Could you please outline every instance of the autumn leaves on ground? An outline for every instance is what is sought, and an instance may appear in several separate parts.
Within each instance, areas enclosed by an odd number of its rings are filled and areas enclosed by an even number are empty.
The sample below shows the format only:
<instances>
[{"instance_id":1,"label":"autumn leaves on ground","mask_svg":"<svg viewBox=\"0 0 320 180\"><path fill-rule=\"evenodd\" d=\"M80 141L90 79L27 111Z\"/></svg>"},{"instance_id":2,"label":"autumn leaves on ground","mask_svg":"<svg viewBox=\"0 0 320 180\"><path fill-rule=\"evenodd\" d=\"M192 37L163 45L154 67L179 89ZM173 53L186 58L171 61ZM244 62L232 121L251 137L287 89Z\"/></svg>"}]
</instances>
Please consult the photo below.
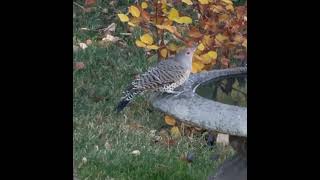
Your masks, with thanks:
<instances>
[{"instance_id":1,"label":"autumn leaves on ground","mask_svg":"<svg viewBox=\"0 0 320 180\"><path fill-rule=\"evenodd\" d=\"M74 74L74 114L73 118L74 130L74 155L75 175L79 179L204 179L232 152L222 150L208 142L208 133L201 129L182 124L172 118L153 109L143 97L138 97L122 114L116 114L113 110L119 99L123 90L134 76L144 71L157 61L158 57L163 58L173 55L185 44L196 41L200 42L193 66L193 73L211 69L215 67L221 68L233 66L243 59L246 51L246 36L242 31L242 25L237 14L233 17L233 12L240 11L227 0L213 6L211 1L181 1L175 6L168 1L140 1L137 5L133 1L79 0L74 2L73 24ZM208 11L221 11L220 15L216 17L216 21L208 21L209 14L198 19L196 13L193 17L188 11L196 10L203 13ZM224 20L231 19L223 26L214 22ZM201 30L194 24L204 23ZM237 25L238 29L230 29L231 25ZM210 31L215 26L215 35ZM182 13L179 8L186 8ZM226 28L231 30L224 33ZM159 13L156 17L154 12ZM234 31L242 33L231 33Z\"/></svg>"}]
</instances>

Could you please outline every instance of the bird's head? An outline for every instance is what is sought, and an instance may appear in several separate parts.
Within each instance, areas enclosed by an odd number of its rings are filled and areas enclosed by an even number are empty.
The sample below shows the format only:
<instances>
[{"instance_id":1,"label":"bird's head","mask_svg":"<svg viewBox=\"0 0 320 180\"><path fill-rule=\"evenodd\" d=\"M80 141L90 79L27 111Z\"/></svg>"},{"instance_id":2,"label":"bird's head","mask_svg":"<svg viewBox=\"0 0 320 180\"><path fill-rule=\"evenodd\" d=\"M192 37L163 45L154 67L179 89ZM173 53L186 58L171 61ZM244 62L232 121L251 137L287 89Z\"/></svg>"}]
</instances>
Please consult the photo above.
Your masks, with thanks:
<instances>
[{"instance_id":1,"label":"bird's head","mask_svg":"<svg viewBox=\"0 0 320 180\"><path fill-rule=\"evenodd\" d=\"M197 48L198 47L194 45L190 47L188 47L182 50L177 54L176 55L175 59L178 61L179 61L183 64L189 66L187 67L191 67L193 56L193 55Z\"/></svg>"}]
</instances>

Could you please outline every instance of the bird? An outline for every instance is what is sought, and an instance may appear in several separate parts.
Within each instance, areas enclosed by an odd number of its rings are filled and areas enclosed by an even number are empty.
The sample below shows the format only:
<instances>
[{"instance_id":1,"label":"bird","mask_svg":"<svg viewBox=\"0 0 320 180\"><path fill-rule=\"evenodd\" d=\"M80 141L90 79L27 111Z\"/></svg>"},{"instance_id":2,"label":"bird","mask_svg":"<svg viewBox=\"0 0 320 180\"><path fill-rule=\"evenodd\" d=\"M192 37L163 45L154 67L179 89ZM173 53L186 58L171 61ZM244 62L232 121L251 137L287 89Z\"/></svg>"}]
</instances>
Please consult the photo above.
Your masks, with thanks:
<instances>
[{"instance_id":1,"label":"bird","mask_svg":"<svg viewBox=\"0 0 320 180\"><path fill-rule=\"evenodd\" d=\"M158 92L179 95L183 91L174 91L174 89L178 87L184 83L188 78L191 72L192 68L192 63L193 55L197 48L194 44L193 46L184 48L175 55L168 58L160 61L155 66L151 67L145 72L137 76L127 87L124 92L123 91L124 95L118 104L115 109L118 113L124 109L136 96L141 95L147 92Z\"/></svg>"}]
</instances>

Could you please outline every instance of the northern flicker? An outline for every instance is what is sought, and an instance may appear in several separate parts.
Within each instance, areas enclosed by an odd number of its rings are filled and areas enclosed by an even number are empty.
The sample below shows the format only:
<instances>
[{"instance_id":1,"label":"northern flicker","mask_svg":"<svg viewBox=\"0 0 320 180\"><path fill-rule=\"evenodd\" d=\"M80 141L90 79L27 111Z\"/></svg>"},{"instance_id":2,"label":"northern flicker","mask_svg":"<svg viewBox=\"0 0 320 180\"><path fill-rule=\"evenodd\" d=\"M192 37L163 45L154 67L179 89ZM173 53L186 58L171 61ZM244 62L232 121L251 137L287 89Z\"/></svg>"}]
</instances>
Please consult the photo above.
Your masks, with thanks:
<instances>
[{"instance_id":1,"label":"northern flicker","mask_svg":"<svg viewBox=\"0 0 320 180\"><path fill-rule=\"evenodd\" d=\"M173 90L183 84L188 78L191 72L192 66L192 58L196 48L195 46L183 49L178 53L176 55L165 60L160 61L157 65L148 69L148 71L144 73L137 76L127 88L124 93L124 95L116 108L117 112L122 111L127 105L135 96L140 95L146 92L164 92L174 94L179 94L180 92Z\"/></svg>"}]
</instances>

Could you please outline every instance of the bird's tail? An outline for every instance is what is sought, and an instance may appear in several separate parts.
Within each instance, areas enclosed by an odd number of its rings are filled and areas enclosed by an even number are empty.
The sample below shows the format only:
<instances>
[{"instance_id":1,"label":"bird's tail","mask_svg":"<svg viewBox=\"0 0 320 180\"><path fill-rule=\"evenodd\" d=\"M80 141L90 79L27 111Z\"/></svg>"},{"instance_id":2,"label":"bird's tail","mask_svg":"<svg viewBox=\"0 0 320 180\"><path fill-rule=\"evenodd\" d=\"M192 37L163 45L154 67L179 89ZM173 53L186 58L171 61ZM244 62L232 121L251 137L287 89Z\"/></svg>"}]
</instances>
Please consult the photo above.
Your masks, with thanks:
<instances>
[{"instance_id":1,"label":"bird's tail","mask_svg":"<svg viewBox=\"0 0 320 180\"><path fill-rule=\"evenodd\" d=\"M130 89L125 92L125 96L121 98L121 99L116 108L115 109L118 113L122 111L131 101L135 96L141 93L141 91L134 89Z\"/></svg>"}]
</instances>

